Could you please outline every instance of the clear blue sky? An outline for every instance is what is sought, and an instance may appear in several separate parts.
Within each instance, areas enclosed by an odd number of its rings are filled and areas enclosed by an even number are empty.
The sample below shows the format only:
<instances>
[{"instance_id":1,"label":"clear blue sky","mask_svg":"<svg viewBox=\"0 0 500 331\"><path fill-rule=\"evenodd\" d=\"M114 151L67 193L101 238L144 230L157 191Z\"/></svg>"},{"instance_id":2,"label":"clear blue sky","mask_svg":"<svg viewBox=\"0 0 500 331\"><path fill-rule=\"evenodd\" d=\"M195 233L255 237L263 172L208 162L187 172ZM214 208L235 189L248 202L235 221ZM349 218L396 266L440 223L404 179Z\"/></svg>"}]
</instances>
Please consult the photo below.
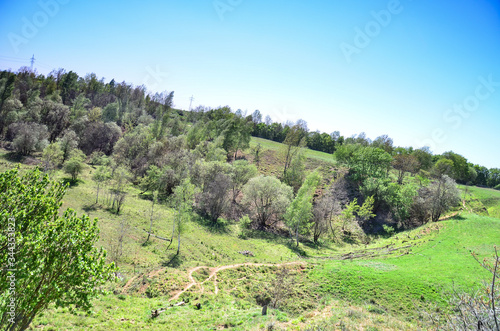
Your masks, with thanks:
<instances>
[{"instance_id":1,"label":"clear blue sky","mask_svg":"<svg viewBox=\"0 0 500 331\"><path fill-rule=\"evenodd\" d=\"M36 1L12 1L0 0L0 68L16 70L23 65L29 65L29 58L35 54L35 67L41 74L60 67L82 74L93 72L108 80L126 81L135 85L145 84L151 91L175 91L175 106L188 109L190 95L194 96L193 108L199 104L212 107L223 105L252 112L256 109L278 121L305 119L311 130L330 132L338 130L346 137L364 131L372 140L383 133L392 137L396 145L420 147L429 144L434 154L452 150L473 162L490 167L500 167L500 5L498 1L474 0L439 1L425 0L378 1L208 0L178 1L84 1L66 0L40 1L45 9Z\"/></svg>"}]
</instances>

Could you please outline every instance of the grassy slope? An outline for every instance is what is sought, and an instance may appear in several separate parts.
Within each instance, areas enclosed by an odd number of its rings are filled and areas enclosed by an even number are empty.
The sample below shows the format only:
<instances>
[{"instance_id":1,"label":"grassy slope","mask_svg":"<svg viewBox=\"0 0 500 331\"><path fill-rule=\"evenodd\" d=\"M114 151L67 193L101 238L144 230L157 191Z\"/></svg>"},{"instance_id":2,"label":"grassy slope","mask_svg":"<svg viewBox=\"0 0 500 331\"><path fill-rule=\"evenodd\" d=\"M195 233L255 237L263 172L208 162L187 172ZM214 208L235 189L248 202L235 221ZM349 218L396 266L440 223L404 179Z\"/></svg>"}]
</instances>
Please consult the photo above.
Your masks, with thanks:
<instances>
[{"instance_id":1,"label":"grassy slope","mask_svg":"<svg viewBox=\"0 0 500 331\"><path fill-rule=\"evenodd\" d=\"M325 152L317 151L307 148L305 148L305 155L307 159L321 161L329 163L334 163L333 155ZM250 146L253 147L260 143L263 149L271 150L277 152L283 144L274 141L256 137L251 138Z\"/></svg>"},{"instance_id":2,"label":"grassy slope","mask_svg":"<svg viewBox=\"0 0 500 331\"><path fill-rule=\"evenodd\" d=\"M463 192L463 196L466 196L466 199L473 207L478 205L474 202L478 201L483 204L479 206L486 208L488 215L493 217L500 218L500 191L498 190L487 188L483 188L471 186L465 186L461 185L460 188Z\"/></svg>"},{"instance_id":3,"label":"grassy slope","mask_svg":"<svg viewBox=\"0 0 500 331\"><path fill-rule=\"evenodd\" d=\"M362 323L367 328L414 329L417 323L414 319L413 301L426 308L435 303L444 307L444 294L453 282L462 287L472 287L486 274L471 257L469 251L478 252L481 257L489 255L500 237L500 219L465 214L437 224L432 224L386 239L380 239L368 247L380 247L391 244L406 245L409 241L414 246L404 256L350 261L334 261L314 258L307 260L309 267L298 275L298 288L286 313L272 310L269 316L262 316L253 296L258 292L266 289L273 275L272 268L254 267L223 271L218 275L220 292L214 296L207 283L207 291L201 295L195 287L183 297L203 304L200 311L193 309L191 304L170 310L153 321L149 318L150 310L166 306L169 297L188 283L186 270L197 265L217 266L245 262L280 262L298 260L296 252L286 239L267 234L252 236L245 240L238 237L239 227L234 221L215 229L195 220L187 224L181 248L182 257L174 266L162 267L172 257L172 248L166 253L166 242L153 238L150 245L142 247L146 234L140 229L149 227L150 202L137 197L137 190L131 187L122 214L118 216L111 214L103 204L94 205L95 192L91 178L92 167L87 166L79 184L69 189L64 199L63 208L70 207L76 209L78 214L87 213L100 219L101 237L99 244L109 249L116 240L119 220L126 219L130 226L125 239L123 256L118 262L126 279L116 284L108 284L109 289L118 289L116 294L108 294L95 301L95 313L90 316L69 314L67 309L49 310L45 315L36 319L33 325L46 329L140 329L208 329L215 327L233 326L237 329L259 329L274 321L282 327L300 329L308 325L320 324L355 327ZM171 231L172 211L164 206L157 206L155 214L155 233L168 238ZM331 256L362 248L350 246L325 246L318 250L301 244L301 253L310 256ZM477 188L473 192L486 201L497 192ZM0 171L12 167L13 163L6 161L4 152L0 152ZM245 257L237 252L241 250L252 250L256 257ZM121 295L123 285L134 276L131 287ZM61 172L55 174L55 178L65 178ZM153 272L161 267L161 274Z\"/></svg>"},{"instance_id":4,"label":"grassy slope","mask_svg":"<svg viewBox=\"0 0 500 331\"><path fill-rule=\"evenodd\" d=\"M488 272L482 269L469 253L476 252L480 257L491 256L494 245L499 243L500 233L500 219L485 217L469 214L452 218L452 219L418 229L409 232L410 237L417 235L422 236L430 226L441 226L438 233L434 232L427 240L410 249L409 254L394 258L360 261L327 262L321 266L314 272L318 280L322 282L325 291L338 294L342 298L357 302L372 302L393 313L404 313L410 316L414 308L414 303L420 305L432 302L436 303L443 308L446 304L445 293L450 290L453 284L462 288L468 288L476 286L482 279L488 276ZM406 240L406 235L397 234L402 240Z\"/></svg>"}]
</instances>

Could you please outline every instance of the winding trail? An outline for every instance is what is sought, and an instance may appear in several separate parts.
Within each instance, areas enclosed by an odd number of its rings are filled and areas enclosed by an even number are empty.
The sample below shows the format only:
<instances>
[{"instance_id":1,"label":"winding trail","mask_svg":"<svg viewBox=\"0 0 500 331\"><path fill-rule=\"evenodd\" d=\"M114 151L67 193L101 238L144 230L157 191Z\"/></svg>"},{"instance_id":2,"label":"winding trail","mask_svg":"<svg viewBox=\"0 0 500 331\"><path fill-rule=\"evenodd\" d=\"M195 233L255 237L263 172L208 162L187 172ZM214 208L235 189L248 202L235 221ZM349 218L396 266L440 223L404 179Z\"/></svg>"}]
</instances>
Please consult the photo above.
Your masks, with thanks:
<instances>
[{"instance_id":1,"label":"winding trail","mask_svg":"<svg viewBox=\"0 0 500 331\"><path fill-rule=\"evenodd\" d=\"M266 263L250 263L234 264L217 267L213 268L206 266L200 266L190 269L188 275L190 283L186 285L183 289L170 298L169 301L176 300L185 292L195 285L200 287L200 292L203 293L204 289L203 285L204 283L213 279L215 291L215 294L218 294L219 290L217 284L217 273L223 270L237 268L241 266L268 266L270 267L275 266L279 267L279 266L299 264L305 265L306 263L302 261L298 261L296 262L291 262L278 264ZM197 282L193 277L193 273L201 269L206 269L204 268L211 270L207 278L201 282Z\"/></svg>"}]
</instances>

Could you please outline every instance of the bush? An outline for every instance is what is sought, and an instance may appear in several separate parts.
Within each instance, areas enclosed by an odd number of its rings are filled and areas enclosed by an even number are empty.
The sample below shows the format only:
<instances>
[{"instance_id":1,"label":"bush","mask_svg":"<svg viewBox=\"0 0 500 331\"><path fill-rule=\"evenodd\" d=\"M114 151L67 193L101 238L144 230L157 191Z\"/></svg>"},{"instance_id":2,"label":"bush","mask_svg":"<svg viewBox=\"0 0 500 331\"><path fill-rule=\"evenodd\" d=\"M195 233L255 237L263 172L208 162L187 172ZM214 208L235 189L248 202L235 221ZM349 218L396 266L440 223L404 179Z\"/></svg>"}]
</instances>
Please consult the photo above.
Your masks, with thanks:
<instances>
[{"instance_id":1,"label":"bush","mask_svg":"<svg viewBox=\"0 0 500 331\"><path fill-rule=\"evenodd\" d=\"M25 155L29 155L35 151L42 151L48 144L48 131L46 126L34 123L29 123L20 122L9 125L8 137L12 137L15 150L20 154Z\"/></svg>"}]
</instances>

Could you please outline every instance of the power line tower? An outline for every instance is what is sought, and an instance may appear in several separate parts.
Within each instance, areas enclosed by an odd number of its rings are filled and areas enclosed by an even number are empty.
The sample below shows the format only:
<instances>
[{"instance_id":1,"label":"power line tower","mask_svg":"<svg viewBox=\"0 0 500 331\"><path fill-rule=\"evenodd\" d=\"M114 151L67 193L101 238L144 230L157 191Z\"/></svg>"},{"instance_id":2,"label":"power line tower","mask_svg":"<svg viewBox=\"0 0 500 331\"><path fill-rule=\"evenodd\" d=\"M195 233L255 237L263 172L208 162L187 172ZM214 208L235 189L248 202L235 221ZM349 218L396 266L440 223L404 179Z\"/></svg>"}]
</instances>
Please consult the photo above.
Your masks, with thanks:
<instances>
[{"instance_id":1,"label":"power line tower","mask_svg":"<svg viewBox=\"0 0 500 331\"><path fill-rule=\"evenodd\" d=\"M33 66L35 61L34 54L33 55L31 59L31 71L33 71Z\"/></svg>"},{"instance_id":2,"label":"power line tower","mask_svg":"<svg viewBox=\"0 0 500 331\"><path fill-rule=\"evenodd\" d=\"M190 100L189 111L191 111L192 103L194 99L193 95L192 97L191 95Z\"/></svg>"}]
</instances>

